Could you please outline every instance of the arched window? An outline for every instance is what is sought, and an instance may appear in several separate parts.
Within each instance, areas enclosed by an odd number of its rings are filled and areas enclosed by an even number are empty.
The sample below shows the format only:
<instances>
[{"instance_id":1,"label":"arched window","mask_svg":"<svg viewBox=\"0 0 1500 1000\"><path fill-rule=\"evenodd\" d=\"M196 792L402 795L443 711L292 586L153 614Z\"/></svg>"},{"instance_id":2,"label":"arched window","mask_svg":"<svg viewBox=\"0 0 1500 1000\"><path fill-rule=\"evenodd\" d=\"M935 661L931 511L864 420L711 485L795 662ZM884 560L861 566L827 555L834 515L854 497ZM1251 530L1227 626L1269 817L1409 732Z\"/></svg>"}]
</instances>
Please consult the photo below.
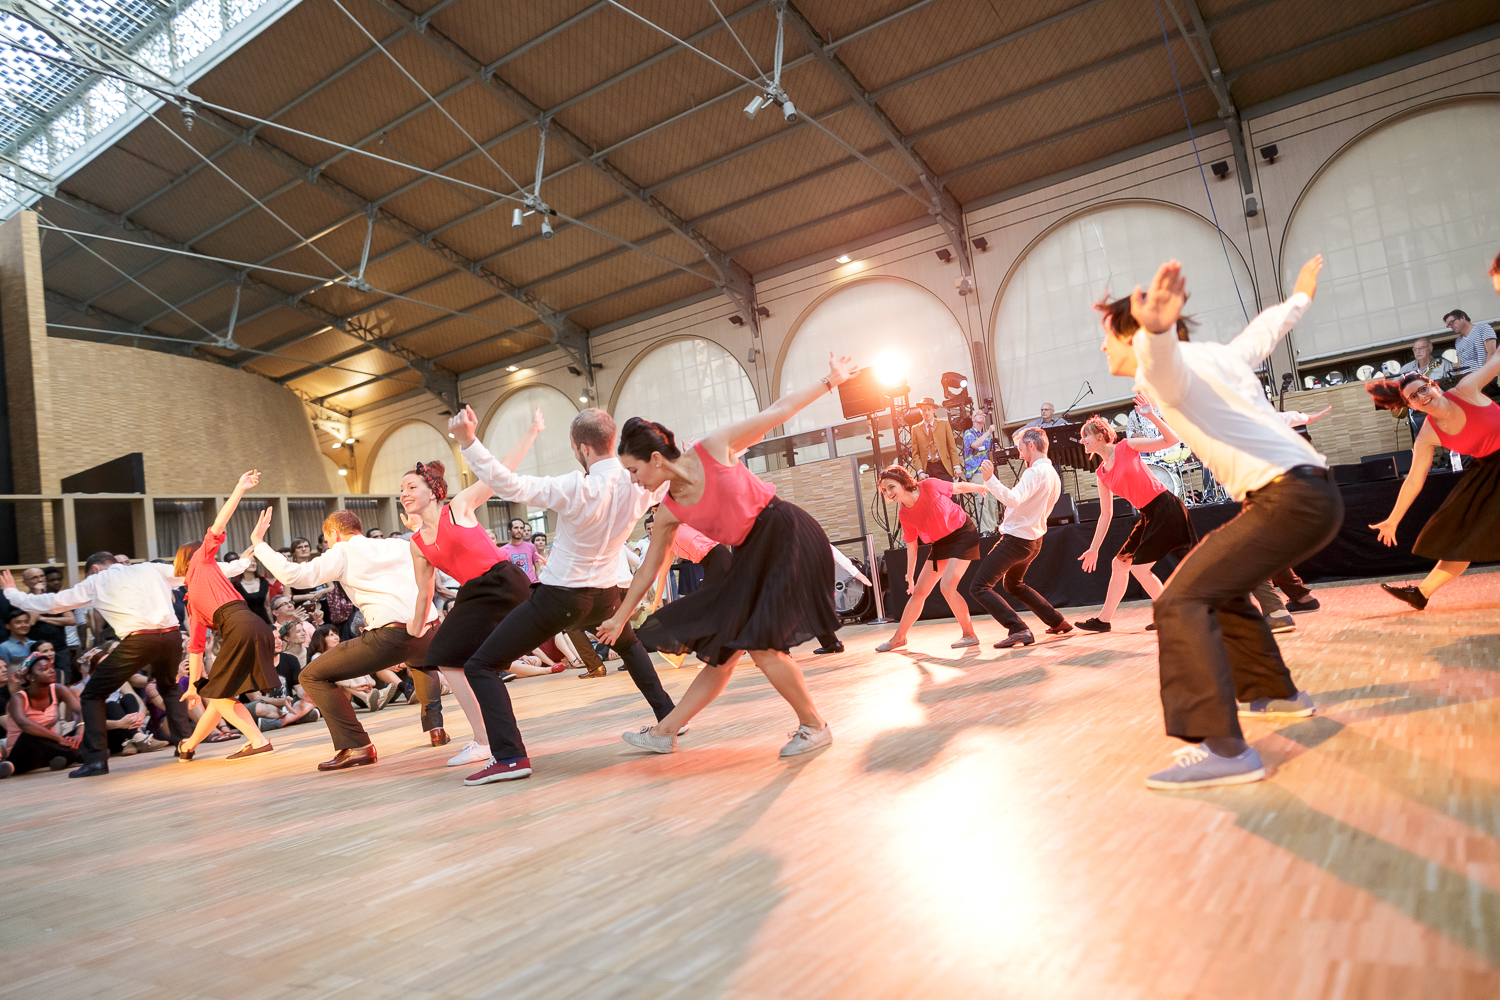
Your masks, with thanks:
<instances>
[{"instance_id":1,"label":"arched window","mask_svg":"<svg viewBox=\"0 0 1500 1000\"><path fill-rule=\"evenodd\" d=\"M1103 333L1093 305L1106 291L1115 298L1149 282L1162 262L1175 258L1182 261L1192 296L1187 313L1199 323L1194 338L1227 341L1240 332L1257 311L1251 278L1236 249L1229 243L1230 268L1214 225L1188 210L1156 202L1124 202L1095 207L1064 220L1038 239L1015 266L998 297L991 327L993 350L1006 421L1036 416L1043 402L1051 402L1060 414L1089 383L1094 393L1082 401L1073 418L1102 402L1130 396L1130 381L1110 376L1101 348Z\"/></svg>"},{"instance_id":2,"label":"arched window","mask_svg":"<svg viewBox=\"0 0 1500 1000\"><path fill-rule=\"evenodd\" d=\"M798 321L780 369L780 394L797 390L827 374L829 352L851 356L859 367L890 361L907 376L913 402L925 395L942 399L940 377L944 371L955 371L972 378L972 363L966 335L949 308L929 290L903 279L879 277L847 283L816 303ZM786 424L787 433L798 433L845 422L837 392L819 398Z\"/></svg>"},{"instance_id":3,"label":"arched window","mask_svg":"<svg viewBox=\"0 0 1500 1000\"><path fill-rule=\"evenodd\" d=\"M618 392L613 414L621 426L630 416L641 416L668 426L683 442L700 438L713 429L747 418L759 409L753 385L740 363L721 346L701 338L683 338L651 348L637 359Z\"/></svg>"},{"instance_id":4,"label":"arched window","mask_svg":"<svg viewBox=\"0 0 1500 1000\"><path fill-rule=\"evenodd\" d=\"M569 443L568 428L578 411L569 398L557 389L537 385L520 389L506 398L488 421L483 433L483 443L498 458L503 458L521 439L530 425L536 408L541 407L547 430L537 438L523 461L514 470L523 475L556 476L579 468Z\"/></svg>"},{"instance_id":5,"label":"arched window","mask_svg":"<svg viewBox=\"0 0 1500 1000\"><path fill-rule=\"evenodd\" d=\"M1365 133L1333 158L1304 191L1287 226L1280 263L1284 284L1289 290L1302 263L1318 252L1326 257L1316 303L1292 334L1299 357L1310 359L1360 347L1406 342L1425 332L1443 330L1442 315L1458 307L1477 319L1495 316L1497 309L1486 270L1494 255L1500 200L1494 157L1480 153L1475 137L1500 135L1500 101L1492 98L1442 104L1402 116Z\"/></svg>"},{"instance_id":6,"label":"arched window","mask_svg":"<svg viewBox=\"0 0 1500 1000\"><path fill-rule=\"evenodd\" d=\"M366 475L366 492L374 494L393 494L398 492L403 475L414 468L417 462L442 461L445 467L445 477L451 493L458 488L459 478L449 442L445 434L425 422L413 421L398 427L387 435L379 445Z\"/></svg>"}]
</instances>

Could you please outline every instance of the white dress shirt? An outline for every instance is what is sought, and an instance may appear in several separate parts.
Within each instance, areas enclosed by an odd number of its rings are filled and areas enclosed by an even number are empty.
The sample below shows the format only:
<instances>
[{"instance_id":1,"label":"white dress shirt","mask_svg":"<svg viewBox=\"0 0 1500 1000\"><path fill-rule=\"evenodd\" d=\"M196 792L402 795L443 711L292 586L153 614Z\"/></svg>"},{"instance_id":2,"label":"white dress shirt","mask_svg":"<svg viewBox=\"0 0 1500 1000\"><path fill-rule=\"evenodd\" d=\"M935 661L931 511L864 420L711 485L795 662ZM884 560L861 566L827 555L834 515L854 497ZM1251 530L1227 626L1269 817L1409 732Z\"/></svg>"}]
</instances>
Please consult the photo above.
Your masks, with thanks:
<instances>
[{"instance_id":1,"label":"white dress shirt","mask_svg":"<svg viewBox=\"0 0 1500 1000\"><path fill-rule=\"evenodd\" d=\"M1001 534L1034 540L1044 536L1047 529L1046 522L1063 491L1060 477L1047 457L1041 456L1031 463L1014 487L1006 487L992 475L981 484L1006 508L1001 527Z\"/></svg>"},{"instance_id":2,"label":"white dress shirt","mask_svg":"<svg viewBox=\"0 0 1500 1000\"><path fill-rule=\"evenodd\" d=\"M48 613L66 611L91 605L102 614L112 629L121 637L137 631L181 628L173 606L172 590L174 578L171 565L147 562L136 564L113 564L103 571L87 576L76 585L56 593L40 594L23 594L12 587L3 592L12 605L30 612Z\"/></svg>"},{"instance_id":3,"label":"white dress shirt","mask_svg":"<svg viewBox=\"0 0 1500 1000\"><path fill-rule=\"evenodd\" d=\"M586 472L576 471L557 477L521 476L505 466L477 440L461 452L473 473L495 491L496 498L557 511L558 519L547 563L538 576L541 584L575 589L617 587L623 547L642 515L666 493L667 483L652 493L635 484L616 456L596 461Z\"/></svg>"},{"instance_id":4,"label":"white dress shirt","mask_svg":"<svg viewBox=\"0 0 1500 1000\"><path fill-rule=\"evenodd\" d=\"M418 598L410 541L403 539L369 539L361 534L331 545L323 554L303 563L291 562L263 541L253 550L264 566L285 586L309 590L333 582L339 582L352 603L360 609L369 628L408 623ZM436 609L429 604L427 618L429 622L439 617Z\"/></svg>"},{"instance_id":5,"label":"white dress shirt","mask_svg":"<svg viewBox=\"0 0 1500 1000\"><path fill-rule=\"evenodd\" d=\"M1136 384L1161 410L1165 420L1237 501L1294 467L1304 465L1327 467L1327 460L1290 427L1270 403L1255 370L1311 304L1307 294L1295 293L1290 299L1259 314L1231 344L1179 342L1173 330L1159 335L1139 330L1133 340L1138 366Z\"/></svg>"}]
</instances>

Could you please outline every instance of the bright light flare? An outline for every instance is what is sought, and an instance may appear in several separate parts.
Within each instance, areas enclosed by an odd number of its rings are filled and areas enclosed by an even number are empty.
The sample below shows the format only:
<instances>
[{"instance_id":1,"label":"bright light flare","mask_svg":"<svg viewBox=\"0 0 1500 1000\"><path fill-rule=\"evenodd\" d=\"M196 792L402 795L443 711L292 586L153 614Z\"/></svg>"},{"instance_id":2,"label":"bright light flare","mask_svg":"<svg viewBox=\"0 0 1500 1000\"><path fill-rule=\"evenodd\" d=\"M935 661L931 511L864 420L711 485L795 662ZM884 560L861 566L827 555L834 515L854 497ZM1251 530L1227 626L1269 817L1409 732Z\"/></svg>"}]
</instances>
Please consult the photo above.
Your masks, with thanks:
<instances>
[{"instance_id":1,"label":"bright light flare","mask_svg":"<svg viewBox=\"0 0 1500 1000\"><path fill-rule=\"evenodd\" d=\"M906 379L906 366L903 358L894 352L887 352L877 358L874 365L878 381L884 386L898 385Z\"/></svg>"}]
</instances>

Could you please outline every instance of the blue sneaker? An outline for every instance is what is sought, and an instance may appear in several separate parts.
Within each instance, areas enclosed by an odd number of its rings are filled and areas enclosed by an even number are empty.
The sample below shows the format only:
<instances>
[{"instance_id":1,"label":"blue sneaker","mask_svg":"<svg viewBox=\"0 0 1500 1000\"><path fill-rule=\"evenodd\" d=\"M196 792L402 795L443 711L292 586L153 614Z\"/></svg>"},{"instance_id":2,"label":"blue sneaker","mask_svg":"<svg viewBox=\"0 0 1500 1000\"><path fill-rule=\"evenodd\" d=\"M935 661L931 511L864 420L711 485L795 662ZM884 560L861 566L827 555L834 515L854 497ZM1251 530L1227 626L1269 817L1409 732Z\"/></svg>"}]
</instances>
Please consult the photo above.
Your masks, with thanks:
<instances>
[{"instance_id":1,"label":"blue sneaker","mask_svg":"<svg viewBox=\"0 0 1500 1000\"><path fill-rule=\"evenodd\" d=\"M1266 778L1266 770L1256 751L1252 747L1233 758L1220 757L1200 743L1177 751L1175 764L1167 769L1148 776L1144 781L1148 788L1167 790L1190 789L1254 782Z\"/></svg>"},{"instance_id":2,"label":"blue sneaker","mask_svg":"<svg viewBox=\"0 0 1500 1000\"><path fill-rule=\"evenodd\" d=\"M1258 699L1249 703L1237 703L1238 715L1249 717L1306 717L1315 714L1316 708L1312 698L1304 691L1299 690L1292 699Z\"/></svg>"}]
</instances>

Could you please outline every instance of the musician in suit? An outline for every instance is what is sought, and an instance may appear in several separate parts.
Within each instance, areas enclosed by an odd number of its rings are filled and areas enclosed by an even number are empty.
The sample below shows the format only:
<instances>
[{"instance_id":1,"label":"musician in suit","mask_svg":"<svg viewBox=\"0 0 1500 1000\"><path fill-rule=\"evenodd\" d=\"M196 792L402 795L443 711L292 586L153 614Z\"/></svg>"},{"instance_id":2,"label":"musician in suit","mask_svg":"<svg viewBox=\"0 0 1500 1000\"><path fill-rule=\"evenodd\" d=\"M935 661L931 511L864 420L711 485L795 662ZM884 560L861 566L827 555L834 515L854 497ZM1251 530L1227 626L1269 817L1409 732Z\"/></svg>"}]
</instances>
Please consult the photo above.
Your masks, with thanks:
<instances>
[{"instance_id":1,"label":"musician in suit","mask_svg":"<svg viewBox=\"0 0 1500 1000\"><path fill-rule=\"evenodd\" d=\"M930 476L952 482L955 478L955 471L963 468L956 448L954 434L948 419L937 417L937 406L933 397L923 397L917 405L922 414L922 421L911 427L912 445L912 461L915 467Z\"/></svg>"}]
</instances>

